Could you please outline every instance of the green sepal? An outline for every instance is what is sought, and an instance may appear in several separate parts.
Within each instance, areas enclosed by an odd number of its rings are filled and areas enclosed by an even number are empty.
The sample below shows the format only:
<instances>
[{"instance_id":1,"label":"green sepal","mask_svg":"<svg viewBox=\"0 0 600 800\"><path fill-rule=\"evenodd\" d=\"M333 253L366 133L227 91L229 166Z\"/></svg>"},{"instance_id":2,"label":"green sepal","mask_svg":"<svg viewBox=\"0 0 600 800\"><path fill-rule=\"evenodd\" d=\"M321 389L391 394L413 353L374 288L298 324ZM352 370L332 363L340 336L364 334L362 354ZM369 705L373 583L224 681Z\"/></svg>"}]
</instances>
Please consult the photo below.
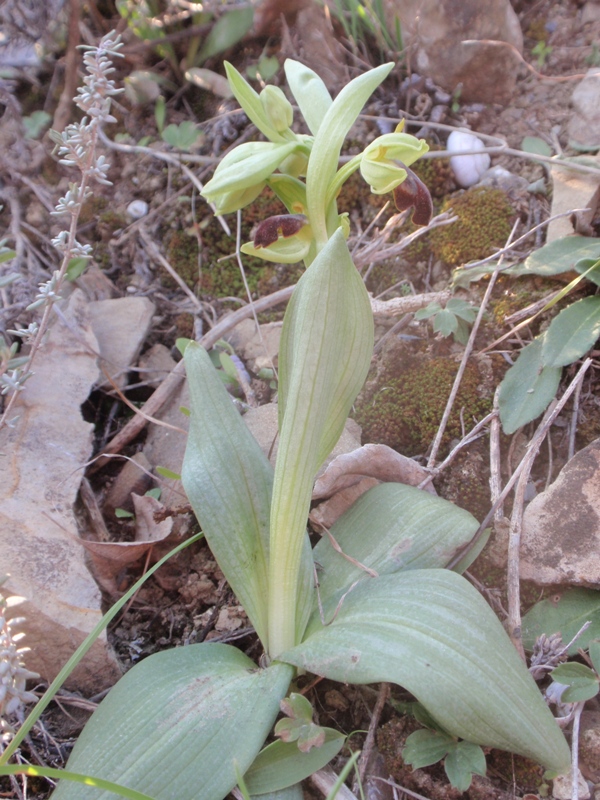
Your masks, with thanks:
<instances>
[{"instance_id":1,"label":"green sepal","mask_svg":"<svg viewBox=\"0 0 600 800\"><path fill-rule=\"evenodd\" d=\"M272 142L283 142L287 141L287 137L279 133L270 123L258 94L231 63L225 61L224 65L226 73L230 86L235 97L243 110L253 124Z\"/></svg>"},{"instance_id":2,"label":"green sepal","mask_svg":"<svg viewBox=\"0 0 600 800\"><path fill-rule=\"evenodd\" d=\"M316 135L323 120L333 101L326 86L320 77L312 69L297 61L288 58L283 65L289 86L307 125L312 134Z\"/></svg>"}]
</instances>

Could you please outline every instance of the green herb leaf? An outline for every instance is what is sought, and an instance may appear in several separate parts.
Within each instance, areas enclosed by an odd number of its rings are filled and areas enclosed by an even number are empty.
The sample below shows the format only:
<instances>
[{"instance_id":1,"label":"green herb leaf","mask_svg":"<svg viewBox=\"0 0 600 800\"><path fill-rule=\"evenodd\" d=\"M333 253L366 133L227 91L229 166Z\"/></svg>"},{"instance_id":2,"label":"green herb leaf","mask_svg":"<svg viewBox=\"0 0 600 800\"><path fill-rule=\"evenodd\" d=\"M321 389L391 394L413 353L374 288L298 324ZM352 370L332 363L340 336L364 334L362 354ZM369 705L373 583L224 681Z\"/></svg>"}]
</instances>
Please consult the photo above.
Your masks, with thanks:
<instances>
[{"instance_id":1,"label":"green herb leaf","mask_svg":"<svg viewBox=\"0 0 600 800\"><path fill-rule=\"evenodd\" d=\"M591 641L600 637L600 592L583 588L573 588L541 601L533 606L522 619L523 642L526 649L531 651L536 639L542 634L549 636L559 632L565 645L569 643L587 621L592 623L578 640L567 651L569 655L576 655L579 648L587 649Z\"/></svg>"}]
</instances>

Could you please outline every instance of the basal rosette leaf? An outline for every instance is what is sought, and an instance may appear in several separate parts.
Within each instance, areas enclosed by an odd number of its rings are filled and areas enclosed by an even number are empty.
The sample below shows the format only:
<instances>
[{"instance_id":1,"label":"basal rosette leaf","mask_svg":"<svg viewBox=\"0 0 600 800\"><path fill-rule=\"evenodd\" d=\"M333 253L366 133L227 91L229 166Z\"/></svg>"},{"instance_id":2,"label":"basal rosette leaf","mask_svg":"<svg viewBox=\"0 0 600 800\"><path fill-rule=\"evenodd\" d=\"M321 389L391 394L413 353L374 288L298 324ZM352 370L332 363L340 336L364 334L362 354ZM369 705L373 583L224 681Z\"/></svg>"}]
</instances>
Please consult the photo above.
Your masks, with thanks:
<instances>
[{"instance_id":1,"label":"basal rosette leaf","mask_svg":"<svg viewBox=\"0 0 600 800\"><path fill-rule=\"evenodd\" d=\"M257 669L255 664L236 648L219 644L198 644L154 654L133 667L113 688L94 713L78 740L69 759L68 770L89 774L133 788L159 800L222 800L237 783L237 777L250 767L261 748L277 716L281 699L285 696L293 671L288 665L274 664L267 669ZM93 787L62 781L52 796L54 800L104 800L115 797L111 792L99 792Z\"/></svg>"},{"instance_id":2,"label":"basal rosette leaf","mask_svg":"<svg viewBox=\"0 0 600 800\"><path fill-rule=\"evenodd\" d=\"M268 597L269 519L273 473L272 467L246 426L223 385L205 349L191 341L184 353L191 401L190 429L182 470L182 481L188 497L214 555L230 585L243 606L265 647L268 643Z\"/></svg>"},{"instance_id":3,"label":"basal rosette leaf","mask_svg":"<svg viewBox=\"0 0 600 800\"><path fill-rule=\"evenodd\" d=\"M447 732L476 744L495 747L527 756L557 772L568 769L570 761L569 748L538 689L497 618L483 599L465 579L449 570L411 570L360 582L343 600L337 610L339 599L333 596L324 605L325 618L330 624L323 626L318 613L312 615L303 643L281 655L280 660L333 680L350 683L394 682L408 689Z\"/></svg>"}]
</instances>

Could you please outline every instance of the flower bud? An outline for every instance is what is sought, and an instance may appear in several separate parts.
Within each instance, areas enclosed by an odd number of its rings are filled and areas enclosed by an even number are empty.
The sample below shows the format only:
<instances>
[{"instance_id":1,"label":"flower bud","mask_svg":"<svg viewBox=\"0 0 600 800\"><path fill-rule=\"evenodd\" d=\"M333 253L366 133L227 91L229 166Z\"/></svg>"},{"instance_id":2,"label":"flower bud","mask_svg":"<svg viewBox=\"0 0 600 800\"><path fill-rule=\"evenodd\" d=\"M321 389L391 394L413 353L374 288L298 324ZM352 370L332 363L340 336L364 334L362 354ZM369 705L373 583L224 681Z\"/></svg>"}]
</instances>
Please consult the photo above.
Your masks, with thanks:
<instances>
[{"instance_id":1,"label":"flower bud","mask_svg":"<svg viewBox=\"0 0 600 800\"><path fill-rule=\"evenodd\" d=\"M260 92L260 98L264 111L269 122L278 133L282 133L290 128L293 121L293 110L283 91L279 87L272 85L268 85Z\"/></svg>"},{"instance_id":2,"label":"flower bud","mask_svg":"<svg viewBox=\"0 0 600 800\"><path fill-rule=\"evenodd\" d=\"M242 208L258 196L266 181L285 159L293 152L297 145L295 142L278 143L264 142L243 143L226 155L219 164L211 180L205 185L202 195L207 201L215 203L218 213L226 213Z\"/></svg>"},{"instance_id":3,"label":"flower bud","mask_svg":"<svg viewBox=\"0 0 600 800\"><path fill-rule=\"evenodd\" d=\"M385 194L392 191L405 180L407 175L406 168L416 161L419 157L429 150L427 143L401 131L380 136L367 146L362 155L360 169L364 178L369 184L374 194Z\"/></svg>"}]
</instances>

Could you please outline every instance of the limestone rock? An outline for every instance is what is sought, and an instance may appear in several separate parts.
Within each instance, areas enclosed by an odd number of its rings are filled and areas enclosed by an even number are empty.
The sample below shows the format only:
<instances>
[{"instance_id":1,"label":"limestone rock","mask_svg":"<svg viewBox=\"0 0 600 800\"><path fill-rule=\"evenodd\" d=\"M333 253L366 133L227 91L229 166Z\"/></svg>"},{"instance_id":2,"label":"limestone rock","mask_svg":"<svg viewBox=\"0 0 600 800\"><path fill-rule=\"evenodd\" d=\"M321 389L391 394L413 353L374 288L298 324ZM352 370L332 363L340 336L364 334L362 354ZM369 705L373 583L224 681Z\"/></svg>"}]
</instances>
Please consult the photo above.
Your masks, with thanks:
<instances>
[{"instance_id":1,"label":"limestone rock","mask_svg":"<svg viewBox=\"0 0 600 800\"><path fill-rule=\"evenodd\" d=\"M404 40L414 51L413 67L417 72L433 79L436 84L453 93L462 84L460 95L461 102L507 103L511 99L521 61L514 48L521 54L523 47L523 38L518 18L508 0L489 0L485 3L475 0L387 0L386 14L389 25L393 25L395 16L400 18Z\"/></svg>"},{"instance_id":2,"label":"limestone rock","mask_svg":"<svg viewBox=\"0 0 600 800\"><path fill-rule=\"evenodd\" d=\"M91 303L89 308L92 327L97 338L101 357L102 371L106 379L100 383L103 388L110 389L111 381L121 388L126 385L128 370L137 358L148 333L155 310L154 304L147 297L125 297L121 298L95 301Z\"/></svg>"},{"instance_id":3,"label":"limestone rock","mask_svg":"<svg viewBox=\"0 0 600 800\"><path fill-rule=\"evenodd\" d=\"M600 440L596 440L571 459L563 469L554 483L532 501L525 511L523 522L520 573L522 579L531 580L539 584L570 584L600 588Z\"/></svg>"},{"instance_id":4,"label":"limestone rock","mask_svg":"<svg viewBox=\"0 0 600 800\"><path fill-rule=\"evenodd\" d=\"M230 343L242 360L246 361L248 368L256 374L263 368L270 368L273 360L277 363L282 326L282 322L277 322L260 325L260 331L257 331L254 320L248 318L239 323L227 337Z\"/></svg>"},{"instance_id":5,"label":"limestone rock","mask_svg":"<svg viewBox=\"0 0 600 800\"><path fill-rule=\"evenodd\" d=\"M586 75L573 91L571 102L573 112L570 116L568 127L569 138L582 145L600 145L600 70L597 66L589 69Z\"/></svg>"},{"instance_id":6,"label":"limestone rock","mask_svg":"<svg viewBox=\"0 0 600 800\"><path fill-rule=\"evenodd\" d=\"M554 219L548 225L546 242L548 243L576 232L585 235L593 235L591 223L595 216L600 196L600 159L597 155L586 157L587 162L597 161L599 169L598 174L577 172L557 167L552 167L551 171L553 190L552 194L551 217L575 209L589 209L589 211L580 211L575 214Z\"/></svg>"},{"instance_id":7,"label":"limestone rock","mask_svg":"<svg viewBox=\"0 0 600 800\"><path fill-rule=\"evenodd\" d=\"M13 411L18 418L13 427L0 431L0 451L2 455L2 480L0 484L0 573L11 575L2 591L24 597L26 601L15 608L15 615L26 617L22 629L31 652L27 654L27 666L50 682L102 616L100 592L86 566L84 550L79 542L74 506L83 474L82 467L92 453L92 424L84 421L80 410L99 374L96 355L98 343L91 329L87 303L81 290L75 290L64 310L64 322L58 318L50 329L47 340L34 365L34 374L28 381ZM91 693L110 686L120 674L106 638L102 635L66 684Z\"/></svg>"}]
</instances>

